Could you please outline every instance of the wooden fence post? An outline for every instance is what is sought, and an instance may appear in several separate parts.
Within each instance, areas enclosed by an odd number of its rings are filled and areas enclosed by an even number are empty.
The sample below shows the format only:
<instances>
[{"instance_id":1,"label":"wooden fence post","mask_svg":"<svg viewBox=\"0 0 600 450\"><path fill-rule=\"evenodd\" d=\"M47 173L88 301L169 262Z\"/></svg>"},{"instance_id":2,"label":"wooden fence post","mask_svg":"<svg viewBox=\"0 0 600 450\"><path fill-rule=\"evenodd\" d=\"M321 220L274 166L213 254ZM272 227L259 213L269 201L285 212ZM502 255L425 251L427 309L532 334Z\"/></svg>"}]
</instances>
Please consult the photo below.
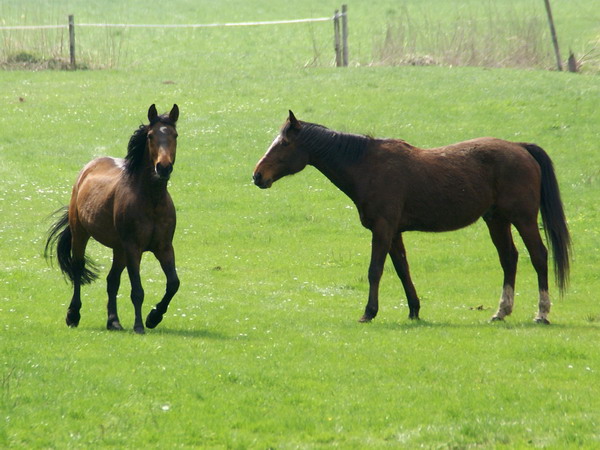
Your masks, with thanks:
<instances>
[{"instance_id":1,"label":"wooden fence post","mask_svg":"<svg viewBox=\"0 0 600 450\"><path fill-rule=\"evenodd\" d=\"M559 71L562 71L563 69L560 52L553 19L550 5L549 0L544 0L548 17L553 44L557 63L557 67Z\"/></svg>"},{"instance_id":2,"label":"wooden fence post","mask_svg":"<svg viewBox=\"0 0 600 450\"><path fill-rule=\"evenodd\" d=\"M346 67L348 66L348 34L347 5L343 4L342 7L342 46L343 66Z\"/></svg>"},{"instance_id":3,"label":"wooden fence post","mask_svg":"<svg viewBox=\"0 0 600 450\"><path fill-rule=\"evenodd\" d=\"M72 70L76 70L75 47L75 35L74 18L73 14L68 16L69 24L69 39L70 61L70 66Z\"/></svg>"},{"instance_id":4,"label":"wooden fence post","mask_svg":"<svg viewBox=\"0 0 600 450\"><path fill-rule=\"evenodd\" d=\"M334 41L335 57L336 67L340 67L342 64L342 53L340 43L340 25L339 20L340 16L339 14L339 10L336 9L334 15Z\"/></svg>"}]
</instances>

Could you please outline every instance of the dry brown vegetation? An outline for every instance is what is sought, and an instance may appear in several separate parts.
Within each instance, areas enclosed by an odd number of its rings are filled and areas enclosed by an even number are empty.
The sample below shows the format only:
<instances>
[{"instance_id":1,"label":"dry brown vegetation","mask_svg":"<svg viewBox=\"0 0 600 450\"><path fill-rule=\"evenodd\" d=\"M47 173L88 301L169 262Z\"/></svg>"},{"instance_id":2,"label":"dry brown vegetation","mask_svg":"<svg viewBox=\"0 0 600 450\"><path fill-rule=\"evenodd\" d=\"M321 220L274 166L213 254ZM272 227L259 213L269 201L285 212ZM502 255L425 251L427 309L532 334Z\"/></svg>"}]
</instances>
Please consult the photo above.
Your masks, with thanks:
<instances>
[{"instance_id":1,"label":"dry brown vegetation","mask_svg":"<svg viewBox=\"0 0 600 450\"><path fill-rule=\"evenodd\" d=\"M374 45L374 65L434 65L530 68L553 68L553 56L547 32L547 25L543 18L533 15L524 16L516 14L501 15L496 11L489 9L486 15L460 15L443 21L424 15L415 18L405 9L399 16L390 18L387 24L383 38Z\"/></svg>"}]
</instances>

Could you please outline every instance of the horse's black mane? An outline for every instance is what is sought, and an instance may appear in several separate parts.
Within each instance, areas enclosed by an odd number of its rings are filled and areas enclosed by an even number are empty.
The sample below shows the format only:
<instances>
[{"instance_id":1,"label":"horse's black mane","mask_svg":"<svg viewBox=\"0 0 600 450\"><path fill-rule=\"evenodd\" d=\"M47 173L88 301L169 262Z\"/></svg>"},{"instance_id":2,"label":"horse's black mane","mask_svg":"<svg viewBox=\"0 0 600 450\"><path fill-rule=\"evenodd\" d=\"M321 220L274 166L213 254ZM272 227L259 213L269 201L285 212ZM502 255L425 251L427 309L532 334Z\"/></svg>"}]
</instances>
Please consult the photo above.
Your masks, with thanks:
<instances>
[{"instance_id":1,"label":"horse's black mane","mask_svg":"<svg viewBox=\"0 0 600 450\"><path fill-rule=\"evenodd\" d=\"M317 124L307 123L303 123L298 138L305 148L315 155L331 163L340 164L350 164L358 162L362 159L365 154L369 144L374 139L368 136L343 133L332 130Z\"/></svg>"},{"instance_id":2,"label":"horse's black mane","mask_svg":"<svg viewBox=\"0 0 600 450\"><path fill-rule=\"evenodd\" d=\"M139 168L143 166L146 149L147 136L150 129L153 126L157 123L162 123L169 126L176 127L176 123L170 120L168 113L156 117L149 125L140 125L130 138L128 145L128 150L125 159L125 169L128 174L132 174Z\"/></svg>"}]
</instances>

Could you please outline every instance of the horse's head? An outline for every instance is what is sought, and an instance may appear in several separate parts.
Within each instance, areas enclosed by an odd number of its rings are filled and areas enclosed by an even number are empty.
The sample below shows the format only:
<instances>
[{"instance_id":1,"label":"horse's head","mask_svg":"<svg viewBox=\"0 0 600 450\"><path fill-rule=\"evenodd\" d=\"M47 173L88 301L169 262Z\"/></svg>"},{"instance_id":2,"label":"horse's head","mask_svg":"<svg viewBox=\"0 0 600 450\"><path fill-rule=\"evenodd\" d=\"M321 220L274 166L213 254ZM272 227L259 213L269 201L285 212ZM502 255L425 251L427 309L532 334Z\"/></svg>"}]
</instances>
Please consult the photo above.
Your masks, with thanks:
<instances>
[{"instance_id":1,"label":"horse's head","mask_svg":"<svg viewBox=\"0 0 600 450\"><path fill-rule=\"evenodd\" d=\"M279 134L272 143L265 154L256 165L253 176L254 183L259 187L263 189L269 188L276 181L284 176L293 174L299 172L308 164L309 158L308 153L300 147L298 140L298 136L303 126L301 122L296 119L292 111L289 111L289 116L281 129Z\"/></svg>"},{"instance_id":2,"label":"horse's head","mask_svg":"<svg viewBox=\"0 0 600 450\"><path fill-rule=\"evenodd\" d=\"M154 168L154 174L158 179L168 180L173 169L176 155L177 137L176 124L179 114L178 104L174 104L169 114L159 116L154 104L148 109L148 118L150 122L147 133L147 146L150 159Z\"/></svg>"}]
</instances>

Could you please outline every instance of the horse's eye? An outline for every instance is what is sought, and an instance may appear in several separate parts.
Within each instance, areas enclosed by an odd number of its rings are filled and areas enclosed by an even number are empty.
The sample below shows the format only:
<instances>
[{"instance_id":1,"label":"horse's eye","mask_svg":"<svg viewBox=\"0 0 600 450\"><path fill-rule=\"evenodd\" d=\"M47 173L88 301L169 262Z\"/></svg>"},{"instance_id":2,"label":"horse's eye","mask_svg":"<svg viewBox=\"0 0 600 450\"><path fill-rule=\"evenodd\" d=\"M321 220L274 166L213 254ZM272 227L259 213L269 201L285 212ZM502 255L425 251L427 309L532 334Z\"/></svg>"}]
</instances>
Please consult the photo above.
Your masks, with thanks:
<instances>
[{"instance_id":1,"label":"horse's eye","mask_svg":"<svg viewBox=\"0 0 600 450\"><path fill-rule=\"evenodd\" d=\"M281 140L281 144L283 147L287 147L289 145L289 141L285 140Z\"/></svg>"}]
</instances>

